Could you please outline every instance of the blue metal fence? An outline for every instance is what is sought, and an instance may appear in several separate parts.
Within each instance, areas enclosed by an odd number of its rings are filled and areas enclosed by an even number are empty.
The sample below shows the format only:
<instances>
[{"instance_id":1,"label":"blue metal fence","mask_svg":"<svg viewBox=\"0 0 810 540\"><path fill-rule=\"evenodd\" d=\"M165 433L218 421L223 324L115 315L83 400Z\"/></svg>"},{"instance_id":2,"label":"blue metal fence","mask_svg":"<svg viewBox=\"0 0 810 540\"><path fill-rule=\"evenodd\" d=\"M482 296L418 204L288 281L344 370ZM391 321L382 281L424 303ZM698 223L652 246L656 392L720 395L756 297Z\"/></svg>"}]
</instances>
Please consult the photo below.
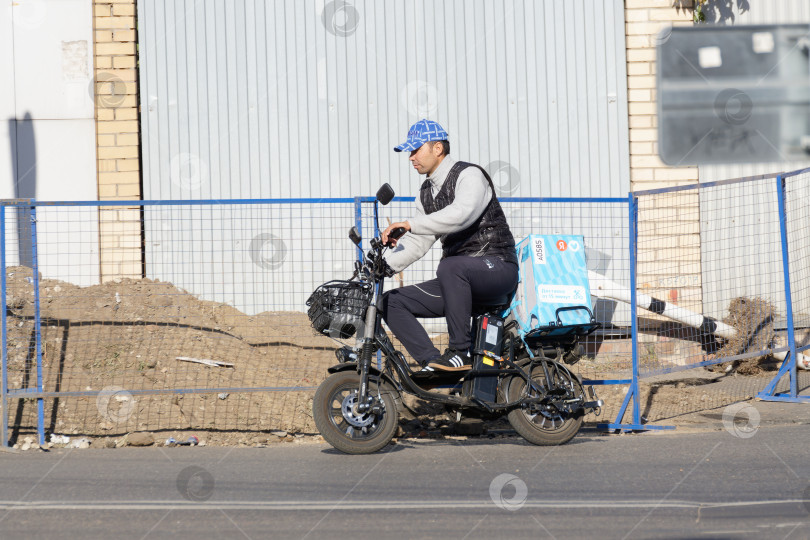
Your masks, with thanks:
<instances>
[{"instance_id":1,"label":"blue metal fence","mask_svg":"<svg viewBox=\"0 0 810 540\"><path fill-rule=\"evenodd\" d=\"M282 417L305 414L308 397L329 364L334 345L308 330L303 299L320 281L347 276L358 253L343 234L352 223L367 235L377 234L372 219L397 220L407 217L412 198L397 197L391 205L378 208L372 197L349 198L182 201L105 201L51 202L19 200L0 203L0 294L2 298L2 445L9 444L9 429L19 429L26 400L36 400L35 423L40 445L48 434L67 428L59 423L63 407L100 425L99 429L124 430L158 417L170 429L176 409L187 425L221 428L220 416L229 414L231 429L267 430ZM705 262L723 254L712 250L711 223L700 211L702 193L768 181L777 183L780 260L779 278L784 285L787 337L783 346L771 343L768 351L789 353L776 379L759 395L765 399L808 400L797 393L796 356L810 345L796 343L790 276L804 284L804 274L790 271L791 247L802 241L802 207L790 204L810 182L810 171L804 170L768 179L759 178L633 193L626 198L502 198L502 203L517 238L529 233L584 234L592 269L628 289L629 302L606 303L597 313L609 331L591 338L589 356L578 365L580 374L589 384L621 384L630 386L614 421L600 426L614 430L660 429L641 422L639 379L649 375L760 356L761 349L724 354L723 340L702 344L699 355L676 350L671 366L650 352L660 345L701 342L708 328L674 330L662 322L661 303L670 303L722 323L705 290L714 284ZM139 213L141 245L129 251L139 252L146 279L117 278L111 288L91 266L104 263L104 257L81 260L95 249L104 250L104 230L92 229L81 239L59 237L59 229L74 230L76 223L90 223L104 211L133 208ZM438 258L432 253L389 285L394 286L431 279ZM629 359L624 351L600 352L612 335L630 338ZM657 299L652 317L638 311L640 297ZM97 275L97 284L77 287L69 282L76 276ZM776 393L778 378L790 374L790 392ZM201 396L186 410L170 397ZM84 411L58 403L58 399L85 400ZM46 213L47 241L38 227L38 209ZM107 411L113 394L126 414ZM742 212L748 217L767 212L755 205ZM210 371L210 365L230 364L231 371ZM19 403L13 426L8 426L14 400ZM748 265L762 273L762 260L750 260ZM46 419L45 400L52 401L50 425ZM227 405L227 394L238 394L236 406ZM154 396L153 402L131 405L144 396ZM430 326L441 342L441 325ZM41 254L49 261L42 276ZM219 394L220 398L202 399L206 394ZM94 431L85 422L81 432ZM632 404L629 423L623 420ZM17 250L10 241L17 233ZM64 277L57 270L69 266Z\"/></svg>"},{"instance_id":2,"label":"blue metal fence","mask_svg":"<svg viewBox=\"0 0 810 540\"><path fill-rule=\"evenodd\" d=\"M807 397L798 395L796 364L799 351L795 329L794 307L798 300L804 314L810 310L810 298L805 295L797 296L791 291L791 280L807 282L809 268L792 264L789 253L810 241L801 197L810 186L810 169L783 174L765 175L631 193L639 201L640 222L654 225L635 235L637 257L654 263L638 262L634 290L642 291L656 299L656 315L666 307L668 293L677 298L677 303L695 314L691 319L701 324L680 327L678 338L701 345L679 353L669 362L659 356L641 360L638 373L641 378L717 364L727 365L727 369L738 369L741 364L757 365L766 356L783 360L780 372L757 398L807 402ZM644 338L665 339L671 328L649 324L646 330L634 333L636 345ZM778 381L789 373L789 390L785 393L776 392ZM668 290L654 283L673 283L670 274L679 274L675 285ZM788 209L792 205L794 215L790 239L788 233ZM792 195L786 191L786 178L794 178ZM806 330L810 322L806 317L802 324Z\"/></svg>"},{"instance_id":3,"label":"blue metal fence","mask_svg":"<svg viewBox=\"0 0 810 540\"><path fill-rule=\"evenodd\" d=\"M20 428L20 410L36 400L34 423L41 443L46 433L60 431L60 417L90 418L80 426L81 433L94 433L96 424L112 423L114 430L150 425L177 410L185 416L195 416L166 397L208 394L239 394L240 405L233 411L219 411L224 405L218 401L194 402L206 411L201 419L188 420L195 427L230 413L230 428L271 429L280 415L301 414L307 402L305 396L278 406L278 399L264 397L254 404L241 394L294 394L311 391L332 361L335 344L313 334L303 313L306 296L319 282L347 276L357 252L344 233L354 223L368 236L374 234L372 217L378 212L382 219L405 217L413 198L397 198L390 206L378 209L370 197L346 199L294 199L185 201L136 201L135 211L142 221L136 230L144 240L138 251L144 259L145 279L107 280L93 267L105 263L105 255L93 251L105 242L104 212L132 210L134 201L74 202L6 201L0 208L4 215L2 297L15 303L4 321L3 391L4 417L8 422L12 403L18 403L13 428ZM517 236L533 232L586 234L586 246L616 281L626 281L626 199L510 198L502 200ZM630 361L625 354L601 353L582 363L581 374L596 384L630 382ZM406 272L394 286L431 279L438 260L435 252ZM193 364L180 366L180 357L235 362L233 371L206 371ZM259 253L256 238L278 239L284 255ZM107 411L111 394L137 406L125 415ZM45 255L48 264L31 270L25 250ZM26 230L31 242L10 242L10 231ZM19 216L29 214L33 227L20 227ZM443 339L440 322L432 321L438 343ZM76 225L100 220L102 230ZM280 409L274 419L263 418L267 409ZM615 318L620 310L604 310L605 318ZM59 236L63 230L79 230L78 235ZM200 314L206 310L217 311L214 319ZM296 245L304 245L306 253L293 252ZM246 352L237 346L246 343L254 348ZM7 423L3 432L3 443L8 444ZM81 288L71 285L71 280L85 284ZM36 370L36 382L26 376ZM257 349L267 356L256 358Z\"/></svg>"},{"instance_id":4,"label":"blue metal fence","mask_svg":"<svg viewBox=\"0 0 810 540\"><path fill-rule=\"evenodd\" d=\"M796 325L791 281L796 277L802 282L807 280L807 270L802 268L800 272L791 272L790 255L791 251L804 248L808 241L806 212L796 212L799 216L788 214L788 181L791 181L794 195L804 195L810 187L810 168L776 176L776 189L778 193L780 233L786 305L786 320L789 354L772 380L756 397L769 401L810 402L810 396L799 395L798 380L798 370L799 354L810 347L806 344L798 348L796 341ZM789 387L786 391L778 392L778 384L787 374ZM789 240L789 221L799 225L793 229L799 238L794 237L792 244ZM794 209L803 207L805 201L793 196Z\"/></svg>"}]
</instances>

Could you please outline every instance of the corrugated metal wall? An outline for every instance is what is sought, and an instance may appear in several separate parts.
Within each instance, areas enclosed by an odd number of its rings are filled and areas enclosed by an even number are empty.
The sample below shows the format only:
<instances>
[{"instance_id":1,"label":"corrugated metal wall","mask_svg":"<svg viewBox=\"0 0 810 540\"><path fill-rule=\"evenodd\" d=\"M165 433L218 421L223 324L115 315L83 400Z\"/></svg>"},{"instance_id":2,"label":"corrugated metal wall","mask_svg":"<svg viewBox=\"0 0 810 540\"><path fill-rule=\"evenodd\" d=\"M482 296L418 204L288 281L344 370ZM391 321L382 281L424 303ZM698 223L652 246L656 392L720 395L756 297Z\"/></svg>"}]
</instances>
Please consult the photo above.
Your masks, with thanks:
<instances>
[{"instance_id":1,"label":"corrugated metal wall","mask_svg":"<svg viewBox=\"0 0 810 540\"><path fill-rule=\"evenodd\" d=\"M629 155L623 2L509 0L386 1L142 0L138 1L144 199L339 197L373 194L385 180L401 195L414 195L422 180L392 148L403 140L410 125L424 116L439 121L449 131L452 154L488 167L501 196L625 196L629 188ZM146 219L147 273L162 279L152 261L164 257L149 236L154 226ZM251 236L268 231L245 231L235 241L250 243ZM227 294L213 299L247 308ZM301 299L284 297L284 305L295 305ZM183 250L204 251L191 244ZM234 268L238 276L250 268ZM299 238L283 239L295 246ZM194 286L174 282L193 291Z\"/></svg>"},{"instance_id":2,"label":"corrugated metal wall","mask_svg":"<svg viewBox=\"0 0 810 540\"><path fill-rule=\"evenodd\" d=\"M778 222L764 215L776 211L776 192L775 182L772 189L759 188L757 203L762 210L763 216L745 218L739 210L744 206L751 203L750 199L740 198L741 194L738 187L725 188L727 194L723 196L719 193L701 197L701 214L706 217L702 222L702 245L712 245L712 241L722 237L730 241L727 224L734 223L735 236L741 239L748 239L758 245L767 238L776 243L779 239ZM752 295L752 290L773 302L781 314L785 314L784 287L778 281L763 279L759 284L752 283L750 277L742 274L745 270L731 258L720 261L711 260L714 254L703 251L704 306L707 310L728 304L736 296ZM743 2L736 0L728 7L714 3L707 12L707 21L725 25L810 23L810 3L806 0L754 0ZM699 167L699 181L704 182L794 170L810 166L810 161L792 162L714 165ZM781 256L770 254L770 247L766 252L761 249L755 249L753 254L762 260L762 276L775 276L781 273ZM810 311L810 298L793 297L795 312ZM810 269L801 269L794 266L791 271L804 274L810 273ZM715 227L707 228L710 218L714 221ZM721 287L712 285L723 283Z\"/></svg>"},{"instance_id":3,"label":"corrugated metal wall","mask_svg":"<svg viewBox=\"0 0 810 540\"><path fill-rule=\"evenodd\" d=\"M413 194L420 179L391 148L403 139L410 124L424 116L440 121L450 133L453 155L502 170L499 183L504 193L530 196L624 196L629 186L624 19L623 2L569 1L386 1L142 0L138 2L145 198L187 198L348 196L372 194L386 180L401 194Z\"/></svg>"}]
</instances>

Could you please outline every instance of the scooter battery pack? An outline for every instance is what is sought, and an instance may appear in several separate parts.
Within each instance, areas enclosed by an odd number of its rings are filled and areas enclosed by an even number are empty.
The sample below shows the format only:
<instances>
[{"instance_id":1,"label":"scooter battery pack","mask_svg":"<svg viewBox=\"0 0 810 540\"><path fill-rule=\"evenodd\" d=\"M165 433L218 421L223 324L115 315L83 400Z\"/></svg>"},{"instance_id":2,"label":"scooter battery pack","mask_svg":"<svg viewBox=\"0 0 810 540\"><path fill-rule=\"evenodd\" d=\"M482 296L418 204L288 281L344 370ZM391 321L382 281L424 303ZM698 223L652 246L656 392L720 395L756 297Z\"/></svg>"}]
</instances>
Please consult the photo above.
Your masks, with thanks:
<instances>
[{"instance_id":1,"label":"scooter battery pack","mask_svg":"<svg viewBox=\"0 0 810 540\"><path fill-rule=\"evenodd\" d=\"M500 368L500 361L492 356L500 357L502 352L504 319L487 315L481 315L476 318L476 339L474 349L473 370L479 373L472 378L472 396L487 402L496 402L498 378L497 374ZM492 372L491 376L487 372Z\"/></svg>"}]
</instances>

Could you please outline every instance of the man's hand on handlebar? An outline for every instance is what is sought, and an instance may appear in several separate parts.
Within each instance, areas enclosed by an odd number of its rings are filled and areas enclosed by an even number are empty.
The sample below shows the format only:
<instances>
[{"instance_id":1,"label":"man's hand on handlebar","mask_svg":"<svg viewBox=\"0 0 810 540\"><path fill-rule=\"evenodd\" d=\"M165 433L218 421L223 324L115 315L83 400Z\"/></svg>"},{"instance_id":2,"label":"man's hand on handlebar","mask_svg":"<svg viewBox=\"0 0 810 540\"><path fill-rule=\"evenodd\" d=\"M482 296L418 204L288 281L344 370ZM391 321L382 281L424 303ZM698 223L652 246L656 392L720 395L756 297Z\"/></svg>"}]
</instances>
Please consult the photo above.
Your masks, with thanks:
<instances>
[{"instance_id":1,"label":"man's hand on handlebar","mask_svg":"<svg viewBox=\"0 0 810 540\"><path fill-rule=\"evenodd\" d=\"M406 221L404 222L395 222L388 226L381 234L381 240L383 244L389 247L395 247L399 238L400 238L407 232L411 230L410 223Z\"/></svg>"}]
</instances>

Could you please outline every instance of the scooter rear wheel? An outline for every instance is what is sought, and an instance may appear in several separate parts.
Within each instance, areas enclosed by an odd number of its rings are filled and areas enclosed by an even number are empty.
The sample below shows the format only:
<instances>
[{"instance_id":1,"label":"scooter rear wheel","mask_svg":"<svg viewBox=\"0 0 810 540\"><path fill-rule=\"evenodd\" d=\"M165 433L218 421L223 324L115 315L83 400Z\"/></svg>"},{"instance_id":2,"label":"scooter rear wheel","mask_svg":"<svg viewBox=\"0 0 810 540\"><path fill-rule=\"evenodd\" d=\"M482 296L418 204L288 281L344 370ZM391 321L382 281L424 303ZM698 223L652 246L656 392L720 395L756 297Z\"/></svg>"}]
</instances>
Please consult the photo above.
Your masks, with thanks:
<instances>
[{"instance_id":1,"label":"scooter rear wheel","mask_svg":"<svg viewBox=\"0 0 810 540\"><path fill-rule=\"evenodd\" d=\"M316 392L313 401L313 416L317 427L324 439L336 449L348 454L366 454L376 452L388 444L395 434L398 422L398 412L396 404L395 391L384 384L379 388L381 407L378 413L371 412L359 413L356 408L360 377L355 371L343 371L332 375L323 381ZM369 380L369 395L377 397L378 388L375 382Z\"/></svg>"},{"instance_id":2,"label":"scooter rear wheel","mask_svg":"<svg viewBox=\"0 0 810 540\"><path fill-rule=\"evenodd\" d=\"M528 441L534 444L543 446L560 445L567 443L577 434L581 427L583 419L581 414L574 415L565 413L554 408L543 408L539 410L532 410L521 408L509 411L508 419L513 428ZM584 394L582 387L578 381L563 370L555 370L555 386L566 388L573 397L582 398ZM523 396L527 381L519 377L513 377L509 385L508 392L508 401L515 401ZM539 397L547 392L544 373L542 368L538 366L532 372L532 379L542 392L538 395L536 391L529 392L531 397Z\"/></svg>"}]
</instances>

